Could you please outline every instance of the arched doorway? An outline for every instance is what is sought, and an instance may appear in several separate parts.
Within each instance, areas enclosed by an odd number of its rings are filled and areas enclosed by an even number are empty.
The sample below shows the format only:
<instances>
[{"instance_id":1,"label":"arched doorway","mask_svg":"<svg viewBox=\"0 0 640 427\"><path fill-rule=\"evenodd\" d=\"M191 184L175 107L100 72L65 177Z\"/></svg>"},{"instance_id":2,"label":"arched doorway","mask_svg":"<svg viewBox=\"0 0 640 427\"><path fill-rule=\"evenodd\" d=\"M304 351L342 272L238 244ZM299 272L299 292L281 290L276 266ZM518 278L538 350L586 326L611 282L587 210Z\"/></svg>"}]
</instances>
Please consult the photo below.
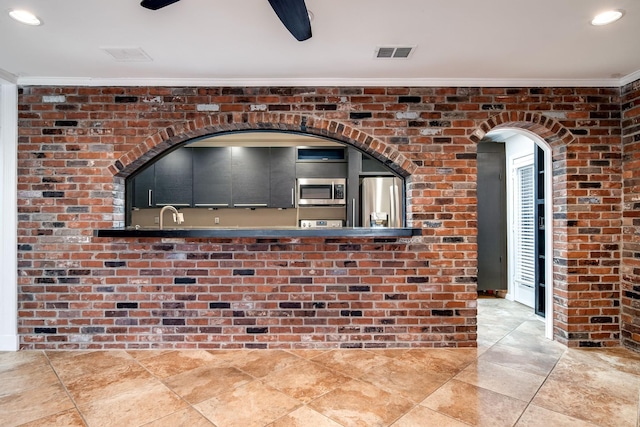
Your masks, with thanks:
<instances>
[{"instance_id":1,"label":"arched doorway","mask_svg":"<svg viewBox=\"0 0 640 427\"><path fill-rule=\"evenodd\" d=\"M545 141L533 132L519 128L505 127L488 132L479 145L478 175L478 212L479 289L492 287L507 299L530 307L539 316L544 317L546 338L553 339L553 265L550 261L553 253L553 237L552 220L552 208L551 149ZM482 269L492 270L491 256L497 259L495 269L502 278L494 279L495 273L486 274ZM486 168L491 168L501 177L492 182ZM482 196L492 198L488 201L481 201ZM495 238L503 233L503 238Z\"/></svg>"}]
</instances>

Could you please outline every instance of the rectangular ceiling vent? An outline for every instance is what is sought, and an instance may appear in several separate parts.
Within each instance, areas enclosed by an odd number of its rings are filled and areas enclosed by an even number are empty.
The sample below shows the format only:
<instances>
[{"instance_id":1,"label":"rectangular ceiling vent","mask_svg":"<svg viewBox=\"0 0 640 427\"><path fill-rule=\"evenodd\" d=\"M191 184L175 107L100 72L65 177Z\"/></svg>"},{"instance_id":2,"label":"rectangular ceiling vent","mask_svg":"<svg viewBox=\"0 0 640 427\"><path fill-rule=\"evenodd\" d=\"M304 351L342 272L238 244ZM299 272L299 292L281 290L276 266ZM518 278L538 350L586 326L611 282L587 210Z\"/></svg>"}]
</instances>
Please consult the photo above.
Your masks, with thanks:
<instances>
[{"instance_id":1,"label":"rectangular ceiling vent","mask_svg":"<svg viewBox=\"0 0 640 427\"><path fill-rule=\"evenodd\" d=\"M415 46L388 46L386 47L377 47L375 51L375 58L382 59L408 59L411 55L415 49Z\"/></svg>"},{"instance_id":2,"label":"rectangular ceiling vent","mask_svg":"<svg viewBox=\"0 0 640 427\"><path fill-rule=\"evenodd\" d=\"M121 62L151 62L152 58L145 52L141 48L137 47L102 47L101 49L113 57L116 61Z\"/></svg>"}]
</instances>

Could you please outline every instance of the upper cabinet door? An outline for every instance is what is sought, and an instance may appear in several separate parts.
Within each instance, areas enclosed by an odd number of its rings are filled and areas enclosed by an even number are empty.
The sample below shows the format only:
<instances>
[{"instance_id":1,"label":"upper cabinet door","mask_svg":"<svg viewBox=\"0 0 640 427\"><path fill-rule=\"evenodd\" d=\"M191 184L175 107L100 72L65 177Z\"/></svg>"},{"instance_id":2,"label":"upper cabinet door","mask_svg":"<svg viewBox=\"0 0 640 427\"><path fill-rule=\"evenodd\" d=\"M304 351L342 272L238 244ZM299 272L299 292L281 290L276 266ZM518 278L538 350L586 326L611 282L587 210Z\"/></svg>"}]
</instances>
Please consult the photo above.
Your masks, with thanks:
<instances>
[{"instance_id":1,"label":"upper cabinet door","mask_svg":"<svg viewBox=\"0 0 640 427\"><path fill-rule=\"evenodd\" d=\"M132 188L133 192L132 205L133 208L148 208L154 206L155 176L155 165L152 164L134 177Z\"/></svg>"},{"instance_id":2,"label":"upper cabinet door","mask_svg":"<svg viewBox=\"0 0 640 427\"><path fill-rule=\"evenodd\" d=\"M155 195L155 206L171 205L176 206L191 206L192 202L193 169L192 164L192 150L188 148L182 148L174 151L159 160L155 164L156 188Z\"/></svg>"},{"instance_id":3,"label":"upper cabinet door","mask_svg":"<svg viewBox=\"0 0 640 427\"><path fill-rule=\"evenodd\" d=\"M193 149L193 199L194 207L231 207L232 184L231 167L231 147L197 147Z\"/></svg>"},{"instance_id":4,"label":"upper cabinet door","mask_svg":"<svg viewBox=\"0 0 640 427\"><path fill-rule=\"evenodd\" d=\"M232 204L236 207L267 207L270 201L270 147L232 147Z\"/></svg>"},{"instance_id":5,"label":"upper cabinet door","mask_svg":"<svg viewBox=\"0 0 640 427\"><path fill-rule=\"evenodd\" d=\"M271 147L270 156L270 207L279 208L290 208L295 206L295 186L296 182L295 169L296 165L295 158L295 147Z\"/></svg>"}]
</instances>

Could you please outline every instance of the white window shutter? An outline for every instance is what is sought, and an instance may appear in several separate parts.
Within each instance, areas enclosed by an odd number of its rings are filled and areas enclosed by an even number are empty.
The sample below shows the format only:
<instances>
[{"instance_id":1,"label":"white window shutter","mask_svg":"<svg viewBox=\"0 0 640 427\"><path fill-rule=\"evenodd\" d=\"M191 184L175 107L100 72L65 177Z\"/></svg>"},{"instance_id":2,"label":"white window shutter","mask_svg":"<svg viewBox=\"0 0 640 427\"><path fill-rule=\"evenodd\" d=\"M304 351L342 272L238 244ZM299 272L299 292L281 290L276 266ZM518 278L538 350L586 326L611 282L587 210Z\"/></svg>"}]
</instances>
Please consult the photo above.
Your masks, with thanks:
<instances>
[{"instance_id":1,"label":"white window shutter","mask_svg":"<svg viewBox=\"0 0 640 427\"><path fill-rule=\"evenodd\" d=\"M517 283L530 287L534 287L535 281L535 233L534 198L534 166L531 164L516 169L515 231L514 229L515 247L515 279Z\"/></svg>"}]
</instances>

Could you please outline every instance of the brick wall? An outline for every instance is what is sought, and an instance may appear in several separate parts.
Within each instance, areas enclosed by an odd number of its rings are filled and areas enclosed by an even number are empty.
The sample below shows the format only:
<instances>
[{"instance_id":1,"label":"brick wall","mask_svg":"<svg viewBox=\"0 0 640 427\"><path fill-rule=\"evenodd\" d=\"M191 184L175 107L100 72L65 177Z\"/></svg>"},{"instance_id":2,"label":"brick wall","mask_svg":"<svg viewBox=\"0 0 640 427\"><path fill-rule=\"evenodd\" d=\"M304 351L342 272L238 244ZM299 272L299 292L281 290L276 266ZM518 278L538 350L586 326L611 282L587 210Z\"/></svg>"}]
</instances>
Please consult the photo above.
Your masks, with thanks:
<instances>
[{"instance_id":1,"label":"brick wall","mask_svg":"<svg viewBox=\"0 0 640 427\"><path fill-rule=\"evenodd\" d=\"M290 88L21 87L19 99L19 332L23 348L286 347L475 346L476 282L475 144L490 130L503 127L522 128L537 134L553 148L554 260L554 331L556 339L571 346L614 346L620 342L620 257L622 186L620 91L610 88ZM91 237L93 230L123 223L123 179L165 149L195 137L228 131L267 128L326 136L357 147L388 163L408 179L408 221L424 233L409 239L112 239Z\"/></svg>"},{"instance_id":2,"label":"brick wall","mask_svg":"<svg viewBox=\"0 0 640 427\"><path fill-rule=\"evenodd\" d=\"M636 350L640 350L640 243L637 237L640 233L640 89L640 80L623 87L622 112L624 167L624 216L622 270L622 296L621 300L622 310L622 340L625 345Z\"/></svg>"}]
</instances>

